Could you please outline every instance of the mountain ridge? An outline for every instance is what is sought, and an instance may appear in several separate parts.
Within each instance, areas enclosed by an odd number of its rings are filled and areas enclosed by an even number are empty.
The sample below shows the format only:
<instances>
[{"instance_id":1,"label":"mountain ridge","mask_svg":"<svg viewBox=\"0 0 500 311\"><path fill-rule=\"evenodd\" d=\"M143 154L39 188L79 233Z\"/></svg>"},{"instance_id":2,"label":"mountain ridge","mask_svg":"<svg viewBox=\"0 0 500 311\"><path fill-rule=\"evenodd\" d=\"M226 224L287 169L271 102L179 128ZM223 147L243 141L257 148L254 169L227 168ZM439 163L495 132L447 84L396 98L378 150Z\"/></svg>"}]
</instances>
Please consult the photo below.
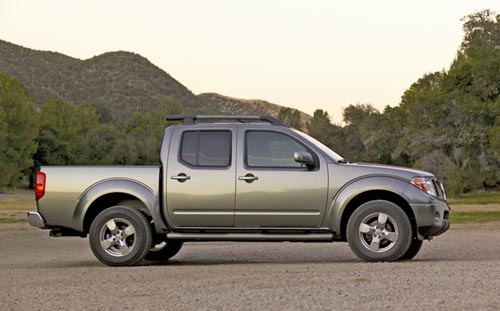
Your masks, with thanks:
<instances>
[{"instance_id":1,"label":"mountain ridge","mask_svg":"<svg viewBox=\"0 0 500 311\"><path fill-rule=\"evenodd\" d=\"M58 52L34 50L2 40L0 40L0 71L16 78L24 85L36 107L54 98L60 98L78 105L86 102L90 102L110 114L113 120L119 122L125 120L127 116L137 111L142 112L152 112L167 97L173 98L181 105L186 113L235 114L267 114L277 117L280 109L284 107L264 100L250 99L241 99L213 93L203 93L196 95L164 70L152 63L146 58L139 54L126 51L115 51L107 52L85 59L74 58ZM302 112L301 117L305 122L312 117Z\"/></svg>"}]
</instances>

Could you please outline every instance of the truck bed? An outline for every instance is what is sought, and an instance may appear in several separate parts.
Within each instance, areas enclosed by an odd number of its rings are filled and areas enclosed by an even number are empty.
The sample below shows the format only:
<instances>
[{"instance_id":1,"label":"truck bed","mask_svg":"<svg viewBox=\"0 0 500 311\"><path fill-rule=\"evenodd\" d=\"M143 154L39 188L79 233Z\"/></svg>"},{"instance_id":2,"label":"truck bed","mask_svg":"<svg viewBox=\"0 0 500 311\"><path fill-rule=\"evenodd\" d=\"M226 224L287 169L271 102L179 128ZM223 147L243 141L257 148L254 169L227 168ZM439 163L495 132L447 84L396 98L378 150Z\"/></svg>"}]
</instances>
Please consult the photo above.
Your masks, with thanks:
<instances>
[{"instance_id":1,"label":"truck bed","mask_svg":"<svg viewBox=\"0 0 500 311\"><path fill-rule=\"evenodd\" d=\"M42 214L48 226L66 224L66 227L77 229L74 223L76 207L79 203L81 198L86 194L89 189L98 184L110 180L118 180L131 181L141 184L157 195L159 188L160 166L45 166L40 169L47 175L45 194L37 203L38 207L38 211Z\"/></svg>"}]
</instances>

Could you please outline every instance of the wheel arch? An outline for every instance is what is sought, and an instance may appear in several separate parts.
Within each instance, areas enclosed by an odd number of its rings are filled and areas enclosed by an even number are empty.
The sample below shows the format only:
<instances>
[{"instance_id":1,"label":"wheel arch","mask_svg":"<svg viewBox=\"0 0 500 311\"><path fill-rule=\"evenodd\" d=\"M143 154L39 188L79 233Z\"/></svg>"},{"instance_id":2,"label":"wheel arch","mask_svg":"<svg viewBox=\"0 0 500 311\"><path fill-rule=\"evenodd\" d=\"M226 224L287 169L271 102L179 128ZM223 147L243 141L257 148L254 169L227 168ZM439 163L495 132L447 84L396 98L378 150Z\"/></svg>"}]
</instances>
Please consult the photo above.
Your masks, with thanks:
<instances>
[{"instance_id":1,"label":"wheel arch","mask_svg":"<svg viewBox=\"0 0 500 311\"><path fill-rule=\"evenodd\" d=\"M333 200L327 213L326 224L334 233L336 239L346 241L346 229L348 221L353 212L363 203L373 200L386 200L396 204L401 207L408 216L412 225L412 231L416 234L417 230L417 226L414 213L408 199L404 194L407 187L411 185L408 181L394 176L366 176L361 178L354 180L346 185L338 191Z\"/></svg>"},{"instance_id":2,"label":"wheel arch","mask_svg":"<svg viewBox=\"0 0 500 311\"><path fill-rule=\"evenodd\" d=\"M84 216L83 223L83 231L88 234L91 224L97 215L104 210L114 206L125 206L133 208L138 210L147 216L152 217L145 203L136 197L127 193L108 193L98 198L90 204Z\"/></svg>"},{"instance_id":3,"label":"wheel arch","mask_svg":"<svg viewBox=\"0 0 500 311\"><path fill-rule=\"evenodd\" d=\"M340 236L342 241L347 241L347 225L350 218L356 209L357 209L363 204L370 201L377 200L383 200L391 202L399 206L405 213L408 217L410 221L412 228L412 234L415 235L417 231L417 227L415 217L410 205L404 198L397 194L393 192L385 190L371 190L359 194L349 201L345 207L344 211L341 218L340 225Z\"/></svg>"},{"instance_id":4,"label":"wheel arch","mask_svg":"<svg viewBox=\"0 0 500 311\"><path fill-rule=\"evenodd\" d=\"M147 216L152 218L156 232L166 232L167 228L163 221L160 209L158 194L154 192L145 185L133 180L114 179L102 182L92 186L84 192L78 202L73 215L74 225L80 232L88 233L91 224L97 214L110 207L118 205L131 207L138 210Z\"/></svg>"}]
</instances>

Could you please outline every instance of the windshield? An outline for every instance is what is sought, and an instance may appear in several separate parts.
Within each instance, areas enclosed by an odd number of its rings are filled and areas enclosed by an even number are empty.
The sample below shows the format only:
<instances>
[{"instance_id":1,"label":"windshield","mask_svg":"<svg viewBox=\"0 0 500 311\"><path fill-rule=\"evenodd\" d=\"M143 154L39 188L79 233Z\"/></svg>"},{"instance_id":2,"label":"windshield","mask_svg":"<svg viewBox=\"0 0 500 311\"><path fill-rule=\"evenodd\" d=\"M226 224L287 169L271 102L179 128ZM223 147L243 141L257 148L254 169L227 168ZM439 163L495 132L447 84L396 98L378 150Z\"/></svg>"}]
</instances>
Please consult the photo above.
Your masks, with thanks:
<instances>
[{"instance_id":1,"label":"windshield","mask_svg":"<svg viewBox=\"0 0 500 311\"><path fill-rule=\"evenodd\" d=\"M304 133L294 129L292 129L293 131L313 144L317 147L325 154L329 157L336 162L341 162L345 159L343 157L336 153L328 147L314 138Z\"/></svg>"}]
</instances>

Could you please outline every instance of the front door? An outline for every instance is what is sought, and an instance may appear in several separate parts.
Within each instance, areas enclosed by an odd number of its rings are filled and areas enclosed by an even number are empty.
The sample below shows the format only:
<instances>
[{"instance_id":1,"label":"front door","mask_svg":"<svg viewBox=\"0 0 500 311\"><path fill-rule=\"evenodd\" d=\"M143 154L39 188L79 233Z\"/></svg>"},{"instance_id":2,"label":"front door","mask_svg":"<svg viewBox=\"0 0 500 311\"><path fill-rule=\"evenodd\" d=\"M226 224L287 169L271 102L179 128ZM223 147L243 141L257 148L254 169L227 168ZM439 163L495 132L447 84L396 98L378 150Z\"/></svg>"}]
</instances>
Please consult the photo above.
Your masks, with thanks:
<instances>
[{"instance_id":1,"label":"front door","mask_svg":"<svg viewBox=\"0 0 500 311\"><path fill-rule=\"evenodd\" d=\"M236 143L236 127L223 126L219 129L215 127L207 129L179 128L173 134L171 141L167 165L167 176L164 176L167 192L166 202L169 222L176 227L228 227L234 225L235 172L236 168L235 160L236 153L233 147Z\"/></svg>"},{"instance_id":2,"label":"front door","mask_svg":"<svg viewBox=\"0 0 500 311\"><path fill-rule=\"evenodd\" d=\"M238 150L244 151L238 153L238 162L236 188L235 227L310 228L316 228L320 227L326 209L328 180L326 160L320 155L315 153L296 137L286 131L253 129L249 128L238 133ZM298 151L306 151L312 154L316 161L315 168L309 169L302 164L294 161L293 154Z\"/></svg>"}]
</instances>

